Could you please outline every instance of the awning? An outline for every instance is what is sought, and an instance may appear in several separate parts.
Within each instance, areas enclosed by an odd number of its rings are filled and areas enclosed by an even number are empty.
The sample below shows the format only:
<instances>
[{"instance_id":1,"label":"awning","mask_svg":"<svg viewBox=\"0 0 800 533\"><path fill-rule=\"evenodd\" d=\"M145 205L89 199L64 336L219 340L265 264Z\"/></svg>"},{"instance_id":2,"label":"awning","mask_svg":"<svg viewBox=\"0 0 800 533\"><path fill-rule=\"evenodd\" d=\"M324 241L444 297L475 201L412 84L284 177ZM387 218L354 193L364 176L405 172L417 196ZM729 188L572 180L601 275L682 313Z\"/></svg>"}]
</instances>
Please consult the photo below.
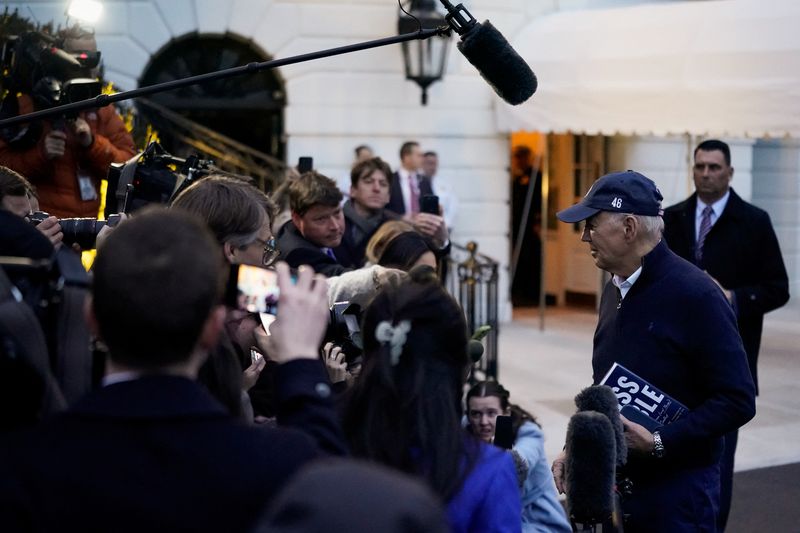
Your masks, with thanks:
<instances>
[{"instance_id":1,"label":"awning","mask_svg":"<svg viewBox=\"0 0 800 533\"><path fill-rule=\"evenodd\" d=\"M531 66L539 79L539 89L529 101L515 108L500 102L495 111L500 132L525 130L614 134L690 134L732 137L800 137L800 0L718 0L648 5L612 9L560 12L542 17L530 23L512 41L513 46Z\"/></svg>"}]
</instances>

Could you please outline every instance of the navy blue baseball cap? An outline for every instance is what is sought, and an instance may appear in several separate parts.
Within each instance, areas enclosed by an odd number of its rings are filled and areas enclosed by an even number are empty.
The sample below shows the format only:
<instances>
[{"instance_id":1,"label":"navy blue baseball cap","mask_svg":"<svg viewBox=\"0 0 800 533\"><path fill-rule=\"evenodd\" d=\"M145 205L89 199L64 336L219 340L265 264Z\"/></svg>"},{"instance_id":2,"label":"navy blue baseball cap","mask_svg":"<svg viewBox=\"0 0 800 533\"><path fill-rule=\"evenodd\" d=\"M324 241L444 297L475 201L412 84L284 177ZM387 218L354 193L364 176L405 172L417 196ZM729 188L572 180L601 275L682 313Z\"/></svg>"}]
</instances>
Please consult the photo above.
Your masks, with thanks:
<instances>
[{"instance_id":1,"label":"navy blue baseball cap","mask_svg":"<svg viewBox=\"0 0 800 533\"><path fill-rule=\"evenodd\" d=\"M563 222L574 223L582 221L593 216L601 211L615 212L648 216L655 216L664 215L661 207L662 195L653 181L638 172L627 170L627 171L608 174L598 179L591 187L583 199L578 203L556 214L557 218Z\"/></svg>"}]
</instances>

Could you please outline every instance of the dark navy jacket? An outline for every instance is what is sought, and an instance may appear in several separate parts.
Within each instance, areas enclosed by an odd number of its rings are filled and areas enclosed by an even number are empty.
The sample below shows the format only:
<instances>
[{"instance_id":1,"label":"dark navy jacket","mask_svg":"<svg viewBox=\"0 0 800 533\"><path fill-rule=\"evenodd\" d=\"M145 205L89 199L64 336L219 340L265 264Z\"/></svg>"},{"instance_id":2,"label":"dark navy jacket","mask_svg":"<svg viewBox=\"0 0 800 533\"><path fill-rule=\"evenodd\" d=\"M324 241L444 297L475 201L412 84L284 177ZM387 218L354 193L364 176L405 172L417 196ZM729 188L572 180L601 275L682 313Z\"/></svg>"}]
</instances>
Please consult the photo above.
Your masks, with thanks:
<instances>
[{"instance_id":1,"label":"dark navy jacket","mask_svg":"<svg viewBox=\"0 0 800 533\"><path fill-rule=\"evenodd\" d=\"M662 240L642 261L643 271L618 308L617 288L609 281L602 295L599 320L594 339L593 370L595 384L600 381L614 362L618 362L687 406L691 411L681 419L663 427L660 431L666 452L662 461L646 457L639 465L633 457L631 468L638 470L711 465L719 459L722 436L746 423L755 415L755 392L733 311L721 291L705 273L670 251Z\"/></svg>"},{"instance_id":2,"label":"dark navy jacket","mask_svg":"<svg viewBox=\"0 0 800 533\"><path fill-rule=\"evenodd\" d=\"M345 454L344 439L330 403L325 372L318 361L304 360L279 365L276 377L279 402L278 423L305 430L258 428L239 423L197 383L177 376L152 376L110 385L89 394L70 410L55 417L34 432L0 441L0 527L5 531L141 532L146 531L249 531L269 501L301 466L318 456L321 449L337 454Z\"/></svg>"}]
</instances>

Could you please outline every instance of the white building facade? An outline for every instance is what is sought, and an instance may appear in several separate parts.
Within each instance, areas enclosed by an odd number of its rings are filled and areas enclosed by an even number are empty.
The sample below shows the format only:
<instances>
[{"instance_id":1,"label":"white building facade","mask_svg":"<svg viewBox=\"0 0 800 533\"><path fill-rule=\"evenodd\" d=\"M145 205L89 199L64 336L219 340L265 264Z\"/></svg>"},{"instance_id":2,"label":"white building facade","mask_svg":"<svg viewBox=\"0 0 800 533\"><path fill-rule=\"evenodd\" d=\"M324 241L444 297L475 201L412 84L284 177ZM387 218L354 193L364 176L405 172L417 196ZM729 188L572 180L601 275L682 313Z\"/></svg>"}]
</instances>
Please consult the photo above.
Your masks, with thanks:
<instances>
[{"instance_id":1,"label":"white building facade","mask_svg":"<svg viewBox=\"0 0 800 533\"><path fill-rule=\"evenodd\" d=\"M509 133L498 128L497 107L505 105L452 45L444 80L430 87L427 107L420 106L420 88L404 79L401 46L395 45L279 68L286 95L284 136L288 163L302 156L313 155L317 169L343 183L347 180L355 146L366 143L395 168L399 163L399 146L406 140L417 140L424 149L439 152L440 177L459 199L459 211L454 223L456 242L477 241L481 252L501 262L500 295L502 319L510 319L507 273L510 255L509 166L511 143ZM124 89L136 88L150 60L173 41L189 34L206 35L230 34L249 42L268 57L280 58L397 34L398 6L395 0L105 0L103 16L95 26L98 45L103 54L106 77ZM800 234L797 229L800 194L800 145L796 142L725 139L733 143L736 191L770 212L778 233L795 295L800 288ZM691 192L689 161L691 137L610 137L606 145L607 171L634 167L657 181L668 205L682 199ZM488 19L511 41L531 20L559 10L636 4L630 1L472 0L463 2L479 20ZM547 291L559 295L573 282L582 290L596 290L588 254L571 268L577 238L564 228L555 236L548 234ZM43 22L64 23L66 1L28 0L8 3L11 9L18 7L21 15ZM574 202L574 194L563 194L559 202L565 206ZM528 104L536 106L536 94Z\"/></svg>"}]
</instances>

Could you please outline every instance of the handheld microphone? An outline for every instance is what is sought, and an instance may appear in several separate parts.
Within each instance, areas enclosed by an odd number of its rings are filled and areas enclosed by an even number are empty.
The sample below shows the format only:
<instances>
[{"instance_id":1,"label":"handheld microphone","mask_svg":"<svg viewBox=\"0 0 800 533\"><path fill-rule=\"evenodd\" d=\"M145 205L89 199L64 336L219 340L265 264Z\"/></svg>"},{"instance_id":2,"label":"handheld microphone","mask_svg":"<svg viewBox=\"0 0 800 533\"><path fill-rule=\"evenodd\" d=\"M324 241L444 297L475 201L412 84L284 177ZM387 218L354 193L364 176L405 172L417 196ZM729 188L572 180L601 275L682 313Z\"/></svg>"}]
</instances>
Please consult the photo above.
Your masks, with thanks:
<instances>
[{"instance_id":1,"label":"handheld microphone","mask_svg":"<svg viewBox=\"0 0 800 533\"><path fill-rule=\"evenodd\" d=\"M614 431L608 418L603 414L592 411L581 411L572 416L568 425L566 441L566 461L565 466L567 507L570 518L573 522L588 525L600 524L611 520L615 510L614 497L615 467L616 460Z\"/></svg>"},{"instance_id":2,"label":"handheld microphone","mask_svg":"<svg viewBox=\"0 0 800 533\"><path fill-rule=\"evenodd\" d=\"M623 425L620 416L618 402L616 396L611 388L605 385L595 385L583 389L575 398L575 403L579 412L584 411L595 411L608 417L614 432L616 447L616 463L617 467L623 466L627 461L627 446L625 441Z\"/></svg>"},{"instance_id":3,"label":"handheld microphone","mask_svg":"<svg viewBox=\"0 0 800 533\"><path fill-rule=\"evenodd\" d=\"M454 7L449 0L440 0L448 12L445 18L451 28L459 34L461 39L457 46L459 50L504 101L515 106L526 101L536 91L538 83L536 76L528 65L511 46L499 31L487 20L482 24L477 21L461 3Z\"/></svg>"}]
</instances>

